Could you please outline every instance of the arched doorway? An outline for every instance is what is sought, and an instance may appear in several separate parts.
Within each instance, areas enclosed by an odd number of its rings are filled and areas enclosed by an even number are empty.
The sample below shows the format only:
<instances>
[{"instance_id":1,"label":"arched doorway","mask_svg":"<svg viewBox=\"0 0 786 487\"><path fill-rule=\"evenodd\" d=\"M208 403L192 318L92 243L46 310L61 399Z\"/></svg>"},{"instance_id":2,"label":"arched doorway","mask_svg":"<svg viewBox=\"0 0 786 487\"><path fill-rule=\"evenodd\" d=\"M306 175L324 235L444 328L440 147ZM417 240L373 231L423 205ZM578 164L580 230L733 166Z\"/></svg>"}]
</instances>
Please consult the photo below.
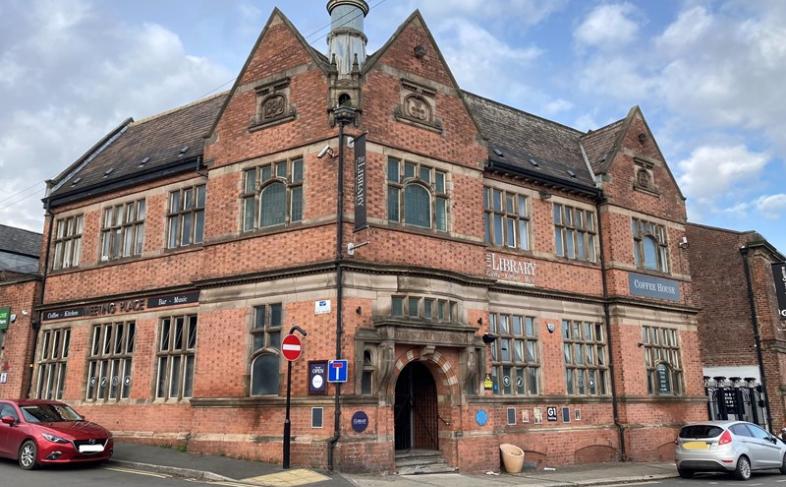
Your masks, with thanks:
<instances>
[{"instance_id":1,"label":"arched doorway","mask_svg":"<svg viewBox=\"0 0 786 487\"><path fill-rule=\"evenodd\" d=\"M395 447L397 451L401 450L422 449L439 450L437 394L436 385L432 374L428 367L421 362L416 361L409 364L403 368L396 382L394 407Z\"/></svg>"}]
</instances>

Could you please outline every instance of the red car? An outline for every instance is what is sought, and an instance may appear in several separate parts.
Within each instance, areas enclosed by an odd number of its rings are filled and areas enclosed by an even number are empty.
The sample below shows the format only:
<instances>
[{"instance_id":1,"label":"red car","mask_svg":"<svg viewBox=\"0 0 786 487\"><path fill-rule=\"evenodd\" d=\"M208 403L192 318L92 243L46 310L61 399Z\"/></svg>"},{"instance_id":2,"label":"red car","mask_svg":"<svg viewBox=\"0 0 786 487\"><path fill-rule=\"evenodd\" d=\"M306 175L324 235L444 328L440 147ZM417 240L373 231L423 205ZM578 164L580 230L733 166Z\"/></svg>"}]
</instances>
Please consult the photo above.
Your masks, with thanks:
<instances>
[{"instance_id":1,"label":"red car","mask_svg":"<svg viewBox=\"0 0 786 487\"><path fill-rule=\"evenodd\" d=\"M48 464L96 462L108 460L113 455L113 440L110 432L97 424L87 421L69 406L61 402L38 400L0 400L0 456L17 460L21 468L29 470L39 465Z\"/></svg>"}]
</instances>

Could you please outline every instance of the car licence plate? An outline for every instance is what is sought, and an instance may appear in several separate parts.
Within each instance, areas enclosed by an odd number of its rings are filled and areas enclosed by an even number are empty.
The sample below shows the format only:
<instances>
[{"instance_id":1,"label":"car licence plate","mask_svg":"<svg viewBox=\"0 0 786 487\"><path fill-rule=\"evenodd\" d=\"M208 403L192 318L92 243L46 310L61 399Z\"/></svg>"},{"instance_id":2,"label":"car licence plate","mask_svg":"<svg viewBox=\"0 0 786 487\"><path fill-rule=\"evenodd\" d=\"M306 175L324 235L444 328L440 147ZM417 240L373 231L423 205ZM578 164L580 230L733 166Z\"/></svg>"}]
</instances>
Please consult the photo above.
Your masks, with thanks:
<instances>
[{"instance_id":1,"label":"car licence plate","mask_svg":"<svg viewBox=\"0 0 786 487\"><path fill-rule=\"evenodd\" d=\"M104 451L104 446L100 444L95 444L97 445L80 445L79 448L79 453L99 453Z\"/></svg>"},{"instance_id":2,"label":"car licence plate","mask_svg":"<svg viewBox=\"0 0 786 487\"><path fill-rule=\"evenodd\" d=\"M682 445L684 449L708 449L710 445L705 442L701 442L695 441L697 442L687 442Z\"/></svg>"}]
</instances>

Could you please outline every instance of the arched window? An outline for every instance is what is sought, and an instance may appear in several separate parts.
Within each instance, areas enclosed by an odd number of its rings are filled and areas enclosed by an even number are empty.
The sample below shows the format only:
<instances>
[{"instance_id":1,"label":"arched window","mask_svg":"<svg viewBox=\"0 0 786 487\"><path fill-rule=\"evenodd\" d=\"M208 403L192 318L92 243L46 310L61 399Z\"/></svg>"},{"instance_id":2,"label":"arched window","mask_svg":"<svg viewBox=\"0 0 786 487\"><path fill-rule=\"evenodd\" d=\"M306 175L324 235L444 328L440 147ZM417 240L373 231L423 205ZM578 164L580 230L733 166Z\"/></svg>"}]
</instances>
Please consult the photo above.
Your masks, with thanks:
<instances>
[{"instance_id":1,"label":"arched window","mask_svg":"<svg viewBox=\"0 0 786 487\"><path fill-rule=\"evenodd\" d=\"M412 183L405 186L404 193L404 217L405 223L426 228L431 228L431 214L430 201L431 197L429 191L421 185L416 183Z\"/></svg>"},{"instance_id":2,"label":"arched window","mask_svg":"<svg viewBox=\"0 0 786 487\"><path fill-rule=\"evenodd\" d=\"M252 362L251 371L251 396L278 394L279 390L279 355L272 353L263 353L256 356Z\"/></svg>"},{"instance_id":3,"label":"arched window","mask_svg":"<svg viewBox=\"0 0 786 487\"><path fill-rule=\"evenodd\" d=\"M422 164L398 159L390 157L388 161L388 221L446 232L448 231L448 210L447 173Z\"/></svg>"},{"instance_id":4,"label":"arched window","mask_svg":"<svg viewBox=\"0 0 786 487\"><path fill-rule=\"evenodd\" d=\"M659 269L658 262L658 246L657 242L653 236L649 235L642 238L643 250L643 267L648 269L657 270Z\"/></svg>"},{"instance_id":5,"label":"arched window","mask_svg":"<svg viewBox=\"0 0 786 487\"><path fill-rule=\"evenodd\" d=\"M281 338L282 310L282 305L279 303L255 307L254 323L251 333L253 340L253 351L250 369L251 376L250 385L250 394L253 396L279 394L280 370L280 359L279 350Z\"/></svg>"},{"instance_id":6,"label":"arched window","mask_svg":"<svg viewBox=\"0 0 786 487\"><path fill-rule=\"evenodd\" d=\"M665 226L633 218L632 223L634 261L637 268L649 270L653 270L666 273L669 272L669 263L667 237Z\"/></svg>"},{"instance_id":7,"label":"arched window","mask_svg":"<svg viewBox=\"0 0 786 487\"><path fill-rule=\"evenodd\" d=\"M288 161L280 161L272 164L268 164L244 171L242 203L243 207L243 232L299 222L303 220L303 185L304 169L302 157Z\"/></svg>"},{"instance_id":8,"label":"arched window","mask_svg":"<svg viewBox=\"0 0 786 487\"><path fill-rule=\"evenodd\" d=\"M284 224L286 219L286 184L279 182L275 182L265 187L261 192L260 201L260 227L264 227L276 225Z\"/></svg>"}]
</instances>

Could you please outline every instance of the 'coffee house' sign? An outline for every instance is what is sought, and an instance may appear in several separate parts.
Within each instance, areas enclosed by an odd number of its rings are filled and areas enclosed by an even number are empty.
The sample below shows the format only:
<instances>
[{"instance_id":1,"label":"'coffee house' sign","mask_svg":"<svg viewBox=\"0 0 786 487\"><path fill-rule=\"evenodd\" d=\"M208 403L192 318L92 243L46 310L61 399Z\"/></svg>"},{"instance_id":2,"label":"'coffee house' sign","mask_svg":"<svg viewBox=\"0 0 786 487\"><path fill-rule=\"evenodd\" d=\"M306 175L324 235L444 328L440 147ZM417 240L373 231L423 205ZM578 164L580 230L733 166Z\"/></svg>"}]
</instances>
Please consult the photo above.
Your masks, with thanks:
<instances>
[{"instance_id":1,"label":"'coffee house' sign","mask_svg":"<svg viewBox=\"0 0 786 487\"><path fill-rule=\"evenodd\" d=\"M136 299L107 302L76 307L59 309L43 312L43 321L83 317L97 317L135 312L141 312L148 308L155 308L195 303L199 301L199 291L193 291L179 294L156 296L145 299Z\"/></svg>"}]
</instances>

